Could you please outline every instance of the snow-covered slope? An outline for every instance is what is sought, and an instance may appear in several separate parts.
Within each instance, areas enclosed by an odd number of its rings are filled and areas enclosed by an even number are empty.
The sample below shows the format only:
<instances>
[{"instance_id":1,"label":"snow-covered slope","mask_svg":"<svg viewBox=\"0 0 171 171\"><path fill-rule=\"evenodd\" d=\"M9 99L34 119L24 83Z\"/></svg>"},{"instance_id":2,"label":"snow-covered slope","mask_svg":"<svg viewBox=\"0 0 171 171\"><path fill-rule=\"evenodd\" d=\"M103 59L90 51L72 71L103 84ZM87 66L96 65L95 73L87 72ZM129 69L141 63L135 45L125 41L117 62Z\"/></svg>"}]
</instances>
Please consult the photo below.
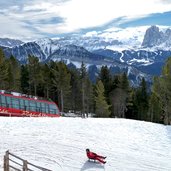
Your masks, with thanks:
<instances>
[{"instance_id":1,"label":"snow-covered slope","mask_svg":"<svg viewBox=\"0 0 171 171\"><path fill-rule=\"evenodd\" d=\"M136 171L171 171L171 127L147 122L122 119L105 119L89 118L87 119L75 118L10 118L0 117L0 170L3 171L3 156L7 150L37 165L56 171ZM86 147L87 148L103 155L107 156L107 163L104 165L88 161L85 152Z\"/></svg>"},{"instance_id":2,"label":"snow-covered slope","mask_svg":"<svg viewBox=\"0 0 171 171\"><path fill-rule=\"evenodd\" d=\"M52 54L61 47L60 46L58 43L59 42L54 42L53 40L48 38L43 38L45 39L40 39L35 41L35 43L37 43L40 47L43 52L46 56L46 58L50 56Z\"/></svg>"},{"instance_id":3,"label":"snow-covered slope","mask_svg":"<svg viewBox=\"0 0 171 171\"><path fill-rule=\"evenodd\" d=\"M126 29L118 28L110 28L106 30L95 32L97 31L88 32L84 34L75 34L71 36L61 38L53 39L54 42L57 42L63 45L73 44L79 46L81 46L85 48L90 51L96 50L99 49L108 49L120 51L120 50L131 49L136 48L136 49L140 47L143 40L146 29L151 26L141 26L143 27L129 28L124 28Z\"/></svg>"},{"instance_id":4,"label":"snow-covered slope","mask_svg":"<svg viewBox=\"0 0 171 171\"><path fill-rule=\"evenodd\" d=\"M17 46L22 44L25 43L19 40L6 38L0 38L0 46L11 47Z\"/></svg>"}]
</instances>

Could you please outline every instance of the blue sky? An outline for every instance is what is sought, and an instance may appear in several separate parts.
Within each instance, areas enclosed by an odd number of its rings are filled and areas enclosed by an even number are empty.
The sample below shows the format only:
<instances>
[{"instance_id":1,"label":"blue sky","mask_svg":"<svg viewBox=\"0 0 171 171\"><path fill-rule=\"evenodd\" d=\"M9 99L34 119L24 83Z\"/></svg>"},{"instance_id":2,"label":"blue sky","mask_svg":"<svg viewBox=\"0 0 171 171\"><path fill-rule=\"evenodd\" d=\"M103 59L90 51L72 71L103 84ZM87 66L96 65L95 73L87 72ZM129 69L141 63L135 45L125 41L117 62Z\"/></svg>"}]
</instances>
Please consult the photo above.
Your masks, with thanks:
<instances>
[{"instance_id":1,"label":"blue sky","mask_svg":"<svg viewBox=\"0 0 171 171\"><path fill-rule=\"evenodd\" d=\"M171 16L171 0L103 0L37 0L0 0L0 37L5 37L23 39L27 40L32 39L47 37L55 37L67 34L78 33L84 33L90 31L99 31L107 29L113 27L117 27L122 28L143 26L148 25L159 25L170 26L171 24L170 20Z\"/></svg>"}]
</instances>

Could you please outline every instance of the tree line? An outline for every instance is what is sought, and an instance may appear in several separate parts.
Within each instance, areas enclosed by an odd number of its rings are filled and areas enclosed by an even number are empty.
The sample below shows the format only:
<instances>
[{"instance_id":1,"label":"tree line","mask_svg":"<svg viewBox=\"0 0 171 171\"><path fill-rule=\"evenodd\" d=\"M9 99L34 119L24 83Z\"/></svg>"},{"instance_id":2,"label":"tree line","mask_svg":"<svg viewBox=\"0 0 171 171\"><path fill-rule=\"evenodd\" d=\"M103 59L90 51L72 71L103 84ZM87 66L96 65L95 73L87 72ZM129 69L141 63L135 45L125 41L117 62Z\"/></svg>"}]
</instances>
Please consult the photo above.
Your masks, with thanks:
<instances>
[{"instance_id":1,"label":"tree line","mask_svg":"<svg viewBox=\"0 0 171 171\"><path fill-rule=\"evenodd\" d=\"M154 77L153 85L150 91L148 91L147 84L143 77L139 86L140 87L131 87L126 73L112 75L108 67L106 66L102 66L97 77L96 83L91 82L84 63L82 62L81 68L69 67L63 62L57 62L51 61L47 63L41 63L37 57L30 55L28 57L27 64L22 64L13 56L6 58L1 48L0 51L0 89L38 96L45 97L43 98L51 99L57 103L61 112L67 112L70 110L84 114L91 113L95 113L95 117L115 117L149 121L159 123L170 124L171 118L171 58L168 58L162 72L161 76Z\"/></svg>"}]
</instances>

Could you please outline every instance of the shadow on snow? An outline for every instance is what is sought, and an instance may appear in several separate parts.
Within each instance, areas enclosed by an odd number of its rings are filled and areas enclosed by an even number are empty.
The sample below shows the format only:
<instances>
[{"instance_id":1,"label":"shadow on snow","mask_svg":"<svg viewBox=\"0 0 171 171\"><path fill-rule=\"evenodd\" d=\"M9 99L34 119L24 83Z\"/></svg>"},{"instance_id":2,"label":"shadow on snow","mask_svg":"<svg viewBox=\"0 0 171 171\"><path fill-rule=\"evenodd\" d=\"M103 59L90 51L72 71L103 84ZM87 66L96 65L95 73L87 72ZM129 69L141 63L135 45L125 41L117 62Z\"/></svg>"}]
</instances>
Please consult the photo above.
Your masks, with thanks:
<instances>
[{"instance_id":1,"label":"shadow on snow","mask_svg":"<svg viewBox=\"0 0 171 171\"><path fill-rule=\"evenodd\" d=\"M94 168L98 169L102 169L105 170L104 167L105 166L101 164L101 163L87 160L82 167L80 171L84 171L88 169Z\"/></svg>"}]
</instances>

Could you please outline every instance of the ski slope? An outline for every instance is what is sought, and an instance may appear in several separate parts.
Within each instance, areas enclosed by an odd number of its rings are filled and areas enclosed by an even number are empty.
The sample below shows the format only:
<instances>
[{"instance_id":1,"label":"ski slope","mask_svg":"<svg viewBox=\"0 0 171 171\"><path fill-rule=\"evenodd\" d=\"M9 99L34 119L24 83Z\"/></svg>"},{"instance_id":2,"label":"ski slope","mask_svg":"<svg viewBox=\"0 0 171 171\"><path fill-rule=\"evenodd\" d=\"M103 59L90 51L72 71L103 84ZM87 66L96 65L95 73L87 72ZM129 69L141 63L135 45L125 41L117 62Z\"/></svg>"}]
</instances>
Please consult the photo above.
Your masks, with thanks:
<instances>
[{"instance_id":1,"label":"ski slope","mask_svg":"<svg viewBox=\"0 0 171 171\"><path fill-rule=\"evenodd\" d=\"M124 119L112 119L90 118L85 119L79 118L66 118L62 117L58 118L10 118L0 117L0 171L3 171L3 157L6 150L25 159L34 164L56 171L133 171L171 171L171 126L166 126L147 122ZM86 147L99 154L107 156L106 163L105 165L98 163L88 162L85 151Z\"/></svg>"}]
</instances>

